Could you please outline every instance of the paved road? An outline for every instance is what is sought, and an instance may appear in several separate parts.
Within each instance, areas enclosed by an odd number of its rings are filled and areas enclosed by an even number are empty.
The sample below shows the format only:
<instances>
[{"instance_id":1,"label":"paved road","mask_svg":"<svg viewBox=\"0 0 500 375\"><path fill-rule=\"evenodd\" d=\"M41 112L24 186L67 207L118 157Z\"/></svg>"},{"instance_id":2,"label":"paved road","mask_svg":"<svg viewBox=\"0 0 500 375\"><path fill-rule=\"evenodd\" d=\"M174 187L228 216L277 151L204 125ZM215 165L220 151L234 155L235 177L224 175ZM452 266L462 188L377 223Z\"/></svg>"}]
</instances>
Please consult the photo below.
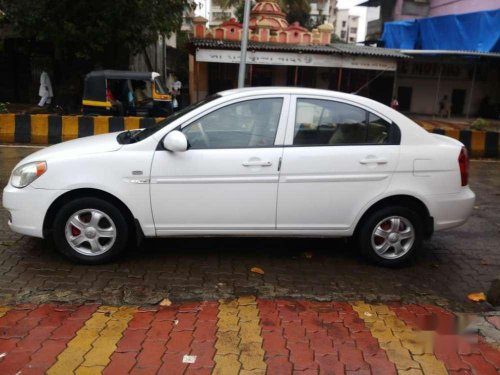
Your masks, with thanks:
<instances>
[{"instance_id":1,"label":"paved road","mask_svg":"<svg viewBox=\"0 0 500 375\"><path fill-rule=\"evenodd\" d=\"M23 374L38 375L95 374L218 375L311 374L382 375L411 374L430 375L467 374L498 375L500 368L500 349L472 332L465 336L455 329L455 316L447 311L432 305L367 304L362 302L318 302L290 300L265 300L247 296L232 300L182 303L164 307L111 306L88 304L77 306L70 304L56 305L50 304L34 305L0 306L0 373L6 375ZM500 326L500 317L487 317L478 321L490 326L498 335Z\"/></svg>"},{"instance_id":2,"label":"paved road","mask_svg":"<svg viewBox=\"0 0 500 375\"><path fill-rule=\"evenodd\" d=\"M53 251L50 243L13 234L6 228L7 212L0 208L0 299L3 303L20 302L94 302L110 304L144 304L155 303L167 296L173 301L192 300L197 301L236 297L242 295L255 295L261 298L291 298L322 301L350 301L359 299L368 302L386 302L391 301L429 303L445 306L454 310L482 310L490 308L485 305L475 305L467 301L466 295L472 292L485 291L493 278L500 273L500 162L473 161L471 184L478 196L473 216L465 226L445 232L436 233L432 240L425 243L424 250L415 265L399 269L384 269L367 264L342 240L312 239L208 239L146 240L141 248L128 254L116 263L102 266L80 266L69 263ZM6 185L11 168L15 163L35 149L0 147L0 185ZM256 274L249 271L254 265L263 268L265 275Z\"/></svg>"}]
</instances>

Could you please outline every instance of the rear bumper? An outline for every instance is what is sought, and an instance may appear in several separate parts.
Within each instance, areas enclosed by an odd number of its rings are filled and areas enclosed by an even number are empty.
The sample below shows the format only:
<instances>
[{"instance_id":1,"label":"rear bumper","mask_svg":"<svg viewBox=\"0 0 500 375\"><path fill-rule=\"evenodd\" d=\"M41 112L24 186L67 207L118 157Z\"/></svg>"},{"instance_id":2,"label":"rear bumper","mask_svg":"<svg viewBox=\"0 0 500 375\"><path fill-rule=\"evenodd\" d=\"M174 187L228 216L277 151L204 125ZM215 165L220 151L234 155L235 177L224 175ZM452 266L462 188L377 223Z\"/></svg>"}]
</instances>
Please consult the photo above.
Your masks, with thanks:
<instances>
[{"instance_id":1,"label":"rear bumper","mask_svg":"<svg viewBox=\"0 0 500 375\"><path fill-rule=\"evenodd\" d=\"M475 201L475 193L467 186L462 188L459 193L449 194L440 194L428 196L426 198L428 207L430 214L434 221L434 230L437 231L451 228L459 226L465 223L472 212Z\"/></svg>"},{"instance_id":2,"label":"rear bumper","mask_svg":"<svg viewBox=\"0 0 500 375\"><path fill-rule=\"evenodd\" d=\"M15 188L8 184L3 191L3 207L9 211L10 216L8 224L11 230L21 234L36 237L43 238L43 223L49 207L56 198L65 192L65 190L56 190L36 189L30 186L20 189Z\"/></svg>"}]
</instances>

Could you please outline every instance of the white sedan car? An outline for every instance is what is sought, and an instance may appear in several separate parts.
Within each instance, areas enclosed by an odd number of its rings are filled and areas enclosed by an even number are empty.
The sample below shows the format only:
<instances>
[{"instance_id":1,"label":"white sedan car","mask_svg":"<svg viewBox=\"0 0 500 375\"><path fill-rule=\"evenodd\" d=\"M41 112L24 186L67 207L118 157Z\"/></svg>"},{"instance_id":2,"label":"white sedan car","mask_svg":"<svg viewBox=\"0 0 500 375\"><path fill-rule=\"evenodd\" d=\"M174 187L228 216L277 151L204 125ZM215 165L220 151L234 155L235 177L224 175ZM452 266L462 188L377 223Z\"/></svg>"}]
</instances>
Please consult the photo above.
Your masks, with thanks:
<instances>
[{"instance_id":1,"label":"white sedan car","mask_svg":"<svg viewBox=\"0 0 500 375\"><path fill-rule=\"evenodd\" d=\"M3 196L3 204L10 213L9 227L18 233L41 238L52 237L58 250L72 260L84 263L103 263L120 254L128 244L143 237L213 236L290 236L351 237L365 256L382 265L397 265L408 261L415 256L423 240L435 231L459 226L466 221L474 205L475 196L468 186L468 157L465 147L454 139L429 133L400 113L367 98L332 91L289 88L253 88L224 91L180 111L154 126L144 129L87 137L48 147L25 158L15 168Z\"/></svg>"}]
</instances>

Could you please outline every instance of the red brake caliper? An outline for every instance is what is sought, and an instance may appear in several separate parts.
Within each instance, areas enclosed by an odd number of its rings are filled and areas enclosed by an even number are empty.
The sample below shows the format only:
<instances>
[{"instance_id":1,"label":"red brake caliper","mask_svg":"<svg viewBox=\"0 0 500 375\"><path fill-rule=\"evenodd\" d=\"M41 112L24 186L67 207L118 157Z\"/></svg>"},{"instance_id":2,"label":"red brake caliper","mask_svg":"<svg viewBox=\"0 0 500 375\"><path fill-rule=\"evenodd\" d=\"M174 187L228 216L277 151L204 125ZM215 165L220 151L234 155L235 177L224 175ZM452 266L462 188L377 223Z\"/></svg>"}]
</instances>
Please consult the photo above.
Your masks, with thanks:
<instances>
[{"instance_id":1,"label":"red brake caliper","mask_svg":"<svg viewBox=\"0 0 500 375\"><path fill-rule=\"evenodd\" d=\"M81 234L81 232L78 228L73 225L71 227L71 232L74 237L75 237Z\"/></svg>"},{"instance_id":2,"label":"red brake caliper","mask_svg":"<svg viewBox=\"0 0 500 375\"><path fill-rule=\"evenodd\" d=\"M75 237L81 234L81 231L77 228L74 226L72 226L71 231L73 236L75 236Z\"/></svg>"},{"instance_id":3,"label":"red brake caliper","mask_svg":"<svg viewBox=\"0 0 500 375\"><path fill-rule=\"evenodd\" d=\"M386 231L390 229L391 225L392 224L388 221L382 223L381 228ZM379 236L375 237L374 241L377 246L382 244L384 241L385 240L381 237L377 237Z\"/></svg>"}]
</instances>

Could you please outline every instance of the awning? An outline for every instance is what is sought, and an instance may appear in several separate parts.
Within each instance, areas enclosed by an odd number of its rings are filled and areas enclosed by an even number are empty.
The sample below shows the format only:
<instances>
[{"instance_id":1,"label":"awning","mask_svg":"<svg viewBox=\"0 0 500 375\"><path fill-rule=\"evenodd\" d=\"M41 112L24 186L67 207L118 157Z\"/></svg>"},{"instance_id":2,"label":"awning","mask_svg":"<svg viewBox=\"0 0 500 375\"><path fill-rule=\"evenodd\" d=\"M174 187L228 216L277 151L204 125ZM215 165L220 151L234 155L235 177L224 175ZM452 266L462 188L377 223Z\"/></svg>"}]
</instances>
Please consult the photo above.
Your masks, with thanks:
<instances>
[{"instance_id":1,"label":"awning","mask_svg":"<svg viewBox=\"0 0 500 375\"><path fill-rule=\"evenodd\" d=\"M255 65L277 65L346 68L353 69L396 71L398 59L409 59L410 57L396 50L382 48L342 44L316 45L306 45L250 42L248 46L247 63ZM240 64L240 41L233 41L206 39L192 39L191 44L194 49L195 58L197 62L228 63Z\"/></svg>"}]
</instances>

